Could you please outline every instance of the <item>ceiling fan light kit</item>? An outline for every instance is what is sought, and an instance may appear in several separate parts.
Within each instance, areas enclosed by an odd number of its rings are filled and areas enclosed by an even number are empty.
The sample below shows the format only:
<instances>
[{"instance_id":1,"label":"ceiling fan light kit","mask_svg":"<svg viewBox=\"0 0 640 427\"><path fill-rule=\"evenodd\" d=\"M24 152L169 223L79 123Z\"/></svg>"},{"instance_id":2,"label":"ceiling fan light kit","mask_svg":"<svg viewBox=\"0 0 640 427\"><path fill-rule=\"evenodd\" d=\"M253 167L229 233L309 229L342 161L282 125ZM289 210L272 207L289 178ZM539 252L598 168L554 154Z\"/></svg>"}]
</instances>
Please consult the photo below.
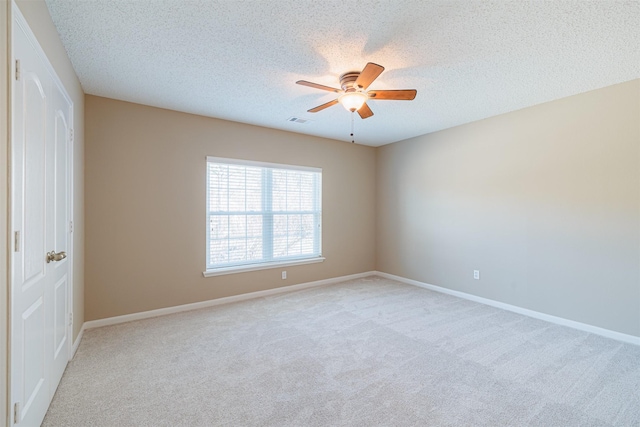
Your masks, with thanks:
<instances>
[{"instance_id":1,"label":"ceiling fan light kit","mask_svg":"<svg viewBox=\"0 0 640 427\"><path fill-rule=\"evenodd\" d=\"M339 96L338 100L343 107L348 111L353 113L361 108L368 98L366 94L362 92L348 92Z\"/></svg>"},{"instance_id":2,"label":"ceiling fan light kit","mask_svg":"<svg viewBox=\"0 0 640 427\"><path fill-rule=\"evenodd\" d=\"M418 92L414 89L406 90L375 90L364 92L369 86L384 70L384 66L369 62L361 72L353 71L345 73L340 76L340 81L341 89L334 88L302 80L296 81L297 84L340 94L337 99L326 103L308 110L312 114L323 110L338 103L342 104L345 109L353 113L357 111L361 118L364 119L373 116L373 112L365 102L370 99L381 100L413 100Z\"/></svg>"}]
</instances>

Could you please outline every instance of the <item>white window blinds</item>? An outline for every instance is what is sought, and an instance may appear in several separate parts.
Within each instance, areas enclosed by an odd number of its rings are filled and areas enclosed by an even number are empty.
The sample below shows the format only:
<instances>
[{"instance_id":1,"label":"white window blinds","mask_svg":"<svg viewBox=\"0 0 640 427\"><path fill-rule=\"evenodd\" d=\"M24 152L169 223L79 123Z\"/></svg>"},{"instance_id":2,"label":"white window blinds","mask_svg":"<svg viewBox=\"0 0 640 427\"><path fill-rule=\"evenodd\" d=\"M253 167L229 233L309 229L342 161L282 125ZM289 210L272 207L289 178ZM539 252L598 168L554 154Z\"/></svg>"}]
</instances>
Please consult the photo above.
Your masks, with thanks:
<instances>
[{"instance_id":1,"label":"white window blinds","mask_svg":"<svg viewBox=\"0 0 640 427\"><path fill-rule=\"evenodd\" d=\"M207 164L207 270L241 266L321 257L321 193L322 169L208 157Z\"/></svg>"}]
</instances>

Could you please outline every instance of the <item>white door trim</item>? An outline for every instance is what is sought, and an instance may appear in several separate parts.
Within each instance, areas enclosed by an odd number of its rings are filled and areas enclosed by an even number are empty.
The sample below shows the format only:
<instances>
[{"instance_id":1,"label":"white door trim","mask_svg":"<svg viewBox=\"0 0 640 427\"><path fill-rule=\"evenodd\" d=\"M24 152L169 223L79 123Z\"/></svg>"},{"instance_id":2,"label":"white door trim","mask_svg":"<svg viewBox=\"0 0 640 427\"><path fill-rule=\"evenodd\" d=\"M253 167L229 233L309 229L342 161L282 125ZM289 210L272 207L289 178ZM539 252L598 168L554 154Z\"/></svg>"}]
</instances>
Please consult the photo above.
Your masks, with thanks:
<instances>
[{"instance_id":1,"label":"white door trim","mask_svg":"<svg viewBox=\"0 0 640 427\"><path fill-rule=\"evenodd\" d=\"M6 288L4 304L5 314L4 323L0 322L4 329L5 333L0 335L4 341L4 353L0 358L4 366L0 367L4 371L0 372L0 387L4 388L0 395L4 392L4 401L0 403L0 422L10 426L13 409L11 405L11 371L10 364L11 358L10 333L12 312L11 307L11 289L12 285L10 272L11 266L11 255L13 238L10 221L12 210L12 203L10 189L12 185L12 146L12 99L13 87L5 80L6 99L2 100L6 103L6 132L2 134L0 138L6 138L6 151L4 160L6 164L5 177L6 181L6 215L5 220L0 226L4 228L6 239L3 243L5 248L5 260L6 270L4 274ZM12 47L12 11L15 6L12 0L0 6L5 8L4 15L0 14L0 17L6 21L5 45L6 49L5 58L5 78L12 82L13 74L8 66L13 58Z\"/></svg>"}]
</instances>

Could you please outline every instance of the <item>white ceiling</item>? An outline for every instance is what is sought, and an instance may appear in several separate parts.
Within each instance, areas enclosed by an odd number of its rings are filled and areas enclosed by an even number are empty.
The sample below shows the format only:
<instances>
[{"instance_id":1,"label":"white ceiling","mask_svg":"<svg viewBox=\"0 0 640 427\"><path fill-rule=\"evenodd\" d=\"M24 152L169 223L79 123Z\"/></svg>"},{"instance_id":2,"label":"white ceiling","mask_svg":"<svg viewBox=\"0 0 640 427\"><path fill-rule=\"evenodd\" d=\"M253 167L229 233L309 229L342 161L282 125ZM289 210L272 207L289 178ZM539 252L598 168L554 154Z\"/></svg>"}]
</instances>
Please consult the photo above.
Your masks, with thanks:
<instances>
[{"instance_id":1,"label":"white ceiling","mask_svg":"<svg viewBox=\"0 0 640 427\"><path fill-rule=\"evenodd\" d=\"M415 101L368 101L375 115L365 120L355 117L355 135L357 143L378 146L640 77L640 1L540 1L314 0L126 0L45 0L85 92L85 93L186 112L346 141L350 141L351 114L338 105L314 114L305 111L335 98L335 94L294 84L299 78L339 88L338 75L351 70L361 70L369 60L387 68L369 89L418 89ZM286 121L291 116L313 120L304 125Z\"/></svg>"}]
</instances>

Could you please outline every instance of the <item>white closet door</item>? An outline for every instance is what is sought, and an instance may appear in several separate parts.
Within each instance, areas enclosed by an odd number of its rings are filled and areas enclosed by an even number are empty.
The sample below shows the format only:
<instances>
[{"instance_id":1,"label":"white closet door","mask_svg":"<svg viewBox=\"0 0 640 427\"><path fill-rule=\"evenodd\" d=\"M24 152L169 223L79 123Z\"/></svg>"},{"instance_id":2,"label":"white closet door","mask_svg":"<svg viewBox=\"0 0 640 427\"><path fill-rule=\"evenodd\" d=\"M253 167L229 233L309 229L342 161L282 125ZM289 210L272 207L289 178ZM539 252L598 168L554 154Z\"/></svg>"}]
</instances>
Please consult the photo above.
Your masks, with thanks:
<instances>
[{"instance_id":1,"label":"white closet door","mask_svg":"<svg viewBox=\"0 0 640 427\"><path fill-rule=\"evenodd\" d=\"M70 256L70 184L71 122L71 104L57 85L52 85L52 91L50 101L50 118L52 122L52 142L51 153L47 157L47 190L49 195L47 210L50 214L47 218L47 231L50 235L48 240L52 243L47 249L57 253L64 252ZM69 356L70 327L69 289L70 285L69 276L70 257L66 257L58 261L54 261L49 264L49 271L52 294L51 316L50 317L52 330L48 333L52 336L53 346L51 355L53 359L50 388L53 396L68 362Z\"/></svg>"},{"instance_id":2,"label":"white closet door","mask_svg":"<svg viewBox=\"0 0 640 427\"><path fill-rule=\"evenodd\" d=\"M11 397L15 413L13 424L21 426L38 426L42 422L69 358L69 258L64 257L70 248L70 165L69 158L71 139L70 125L72 105L52 74L48 63L23 19L14 12L12 39L16 70L13 80L12 129L12 227L14 234L11 277L12 290L11 297Z\"/></svg>"}]
</instances>

